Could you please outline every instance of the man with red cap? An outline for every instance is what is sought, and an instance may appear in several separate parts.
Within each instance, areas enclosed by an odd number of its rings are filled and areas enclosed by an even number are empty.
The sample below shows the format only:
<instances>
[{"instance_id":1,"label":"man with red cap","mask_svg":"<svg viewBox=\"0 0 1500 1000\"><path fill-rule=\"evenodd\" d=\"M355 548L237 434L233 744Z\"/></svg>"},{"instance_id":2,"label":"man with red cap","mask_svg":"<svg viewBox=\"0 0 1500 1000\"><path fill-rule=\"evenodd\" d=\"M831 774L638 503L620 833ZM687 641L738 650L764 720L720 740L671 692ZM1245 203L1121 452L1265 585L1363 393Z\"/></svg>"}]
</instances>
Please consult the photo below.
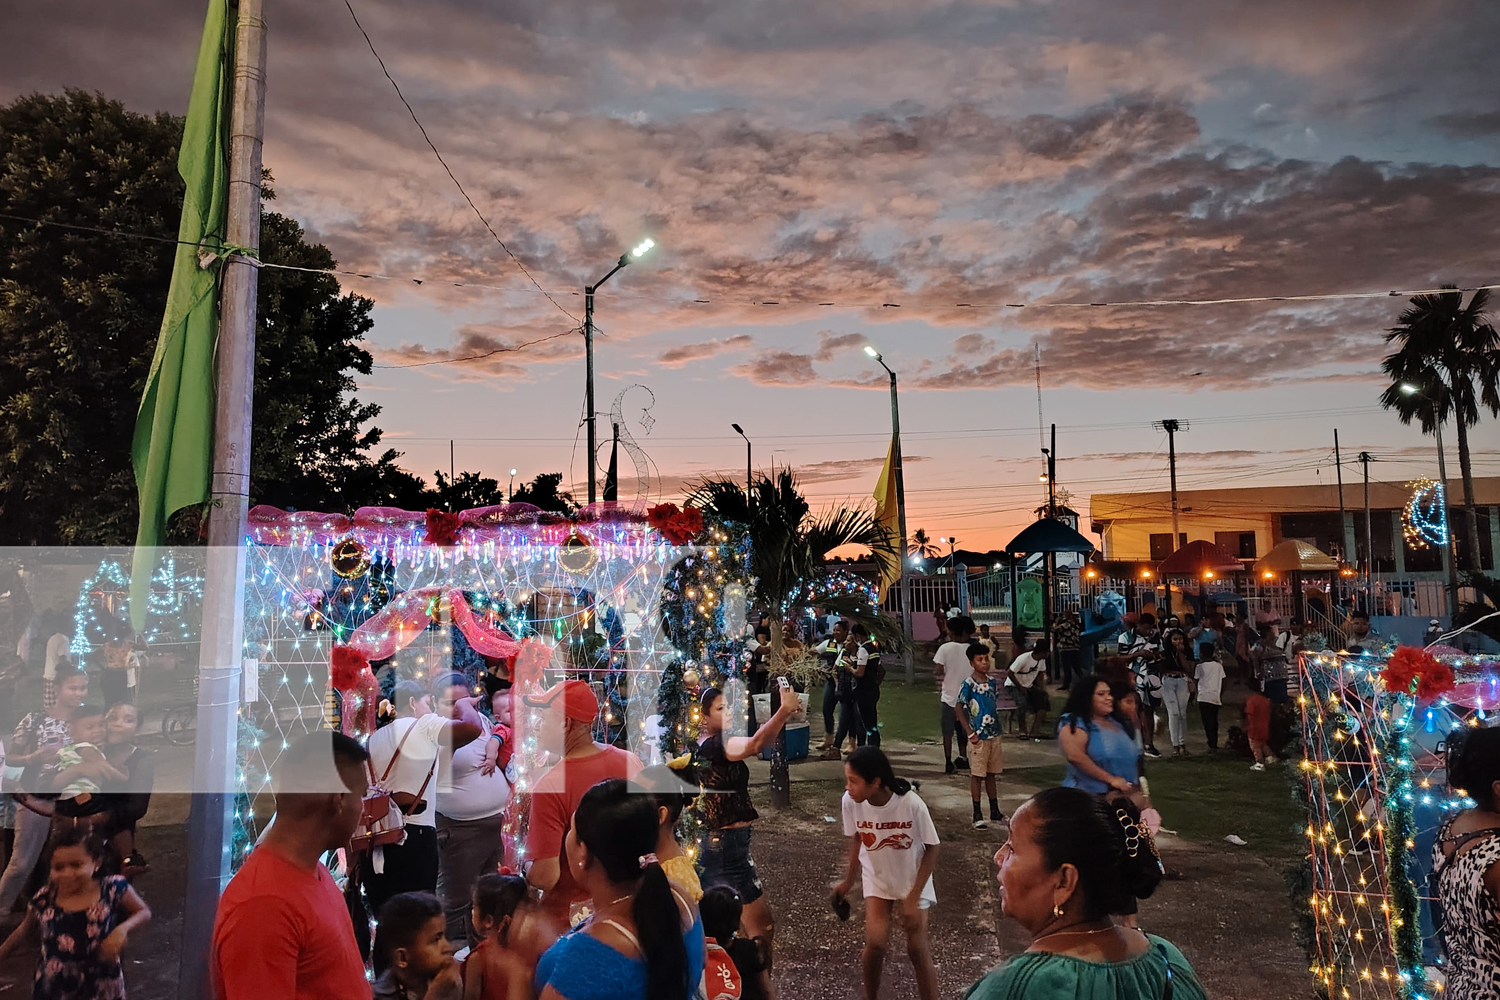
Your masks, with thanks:
<instances>
[{"instance_id":1,"label":"man with red cap","mask_svg":"<svg viewBox=\"0 0 1500 1000\"><path fill-rule=\"evenodd\" d=\"M543 891L543 906L568 922L575 904L586 902L590 896L573 878L565 859L564 841L579 801L593 785L611 778L633 779L643 768L642 762L627 750L594 742L592 726L600 707L591 687L582 680L566 680L539 694L525 698L528 704L543 709L542 737L545 750L561 751L562 759L543 774L532 791L526 845L527 858L532 862L526 876L531 884Z\"/></svg>"}]
</instances>

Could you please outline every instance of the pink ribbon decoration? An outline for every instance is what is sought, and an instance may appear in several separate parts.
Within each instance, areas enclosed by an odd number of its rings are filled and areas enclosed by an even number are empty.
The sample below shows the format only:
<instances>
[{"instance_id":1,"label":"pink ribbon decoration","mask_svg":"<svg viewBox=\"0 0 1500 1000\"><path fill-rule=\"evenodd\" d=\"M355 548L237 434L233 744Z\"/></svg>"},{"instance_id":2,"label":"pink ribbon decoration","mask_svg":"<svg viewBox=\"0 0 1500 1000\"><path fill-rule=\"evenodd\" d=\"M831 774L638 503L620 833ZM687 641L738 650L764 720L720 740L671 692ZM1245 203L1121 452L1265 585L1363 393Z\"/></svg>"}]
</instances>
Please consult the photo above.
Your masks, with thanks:
<instances>
[{"instance_id":1,"label":"pink ribbon decoration","mask_svg":"<svg viewBox=\"0 0 1500 1000\"><path fill-rule=\"evenodd\" d=\"M426 540L427 511L408 511L392 507L360 507L351 518L339 513L291 512L260 504L249 512L249 539L263 545L330 544L350 535L368 545L377 546L393 542L417 544ZM640 506L601 502L581 508L572 518L525 503L513 503L470 509L458 514L457 544L510 540L523 543L560 544L575 524L590 525L606 524L627 529L638 529L646 542L649 531L645 512Z\"/></svg>"},{"instance_id":2,"label":"pink ribbon decoration","mask_svg":"<svg viewBox=\"0 0 1500 1000\"><path fill-rule=\"evenodd\" d=\"M347 534L351 525L350 519L344 515L312 512L288 512L268 505L257 505L248 512L248 530L250 539L257 544L288 544L299 533L307 533L309 541L315 544L328 544Z\"/></svg>"},{"instance_id":3,"label":"pink ribbon decoration","mask_svg":"<svg viewBox=\"0 0 1500 1000\"><path fill-rule=\"evenodd\" d=\"M1450 704L1468 708L1492 710L1500 705L1500 678L1491 677L1486 679L1459 683L1444 696Z\"/></svg>"},{"instance_id":4,"label":"pink ribbon decoration","mask_svg":"<svg viewBox=\"0 0 1500 1000\"><path fill-rule=\"evenodd\" d=\"M372 661L386 660L416 639L433 620L432 608L437 598L446 595L452 604L453 622L475 650L485 656L508 659L519 654L522 645L504 630L490 625L474 614L460 590L429 587L405 592L397 596L379 612L363 623L352 633L347 644Z\"/></svg>"}]
</instances>

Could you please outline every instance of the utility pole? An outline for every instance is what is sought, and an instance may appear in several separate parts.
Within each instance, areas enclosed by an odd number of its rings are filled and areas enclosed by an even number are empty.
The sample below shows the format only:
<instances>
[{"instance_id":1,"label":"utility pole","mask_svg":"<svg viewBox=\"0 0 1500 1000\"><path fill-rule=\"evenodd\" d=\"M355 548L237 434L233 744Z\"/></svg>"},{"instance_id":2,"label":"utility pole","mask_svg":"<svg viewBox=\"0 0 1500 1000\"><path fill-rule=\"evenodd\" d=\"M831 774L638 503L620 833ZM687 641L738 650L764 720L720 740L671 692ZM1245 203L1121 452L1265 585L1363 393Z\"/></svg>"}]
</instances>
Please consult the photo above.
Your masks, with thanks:
<instances>
[{"instance_id":1,"label":"utility pole","mask_svg":"<svg viewBox=\"0 0 1500 1000\"><path fill-rule=\"evenodd\" d=\"M1341 549L1343 546L1344 532L1345 504L1342 477L1342 471L1340 447L1338 429L1334 428L1336 470L1340 516L1339 528Z\"/></svg>"},{"instance_id":2,"label":"utility pole","mask_svg":"<svg viewBox=\"0 0 1500 1000\"><path fill-rule=\"evenodd\" d=\"M1442 421L1438 418L1435 423L1435 435L1439 466L1440 486L1438 492L1441 502L1444 535L1443 558L1448 581L1447 612L1451 616L1457 608L1458 584L1456 557L1454 550L1453 536L1449 522L1446 489L1446 464L1441 432Z\"/></svg>"},{"instance_id":3,"label":"utility pole","mask_svg":"<svg viewBox=\"0 0 1500 1000\"><path fill-rule=\"evenodd\" d=\"M1044 555L1044 571L1045 579L1043 613L1043 637L1051 639L1055 599L1054 592L1056 568L1056 553L1047 551ZM1056 520L1057 514L1055 485L1056 427L1055 423L1051 425L1050 447L1043 449L1047 464L1048 496L1048 518Z\"/></svg>"},{"instance_id":4,"label":"utility pole","mask_svg":"<svg viewBox=\"0 0 1500 1000\"><path fill-rule=\"evenodd\" d=\"M897 374L884 361L880 352L868 343L863 351L888 371L892 417L892 452L898 519L900 572L899 587L904 638L903 661L906 683L909 687L915 683L915 670L911 644L912 640L911 597L909 575L909 557L907 551L907 526L901 438L900 434Z\"/></svg>"},{"instance_id":5,"label":"utility pole","mask_svg":"<svg viewBox=\"0 0 1500 1000\"><path fill-rule=\"evenodd\" d=\"M1181 545L1181 536L1179 520L1179 508L1175 456L1175 434L1180 431L1186 432L1189 426L1187 422L1174 419L1166 419L1153 423L1154 429L1168 434L1172 524L1172 551L1176 551Z\"/></svg>"},{"instance_id":6,"label":"utility pole","mask_svg":"<svg viewBox=\"0 0 1500 1000\"><path fill-rule=\"evenodd\" d=\"M188 858L178 996L184 1000L209 996L208 958L217 903L228 879L237 765L238 714L242 665L244 588L253 400L258 269L246 256L228 256L222 275L208 546L204 585L193 797L188 826ZM226 243L258 252L260 236L266 42L262 0L239 0L235 28Z\"/></svg>"},{"instance_id":7,"label":"utility pole","mask_svg":"<svg viewBox=\"0 0 1500 1000\"><path fill-rule=\"evenodd\" d=\"M594 372L593 323L594 296L597 285L585 286L585 315L584 330L586 353L586 389L585 408L587 431L587 498L590 505L596 502L596 426Z\"/></svg>"},{"instance_id":8,"label":"utility pole","mask_svg":"<svg viewBox=\"0 0 1500 1000\"><path fill-rule=\"evenodd\" d=\"M1361 451L1356 459L1363 464L1365 536L1366 545L1365 550L1366 600L1365 613L1371 613L1373 568L1374 564L1369 487L1369 464L1374 458L1366 451Z\"/></svg>"}]
</instances>

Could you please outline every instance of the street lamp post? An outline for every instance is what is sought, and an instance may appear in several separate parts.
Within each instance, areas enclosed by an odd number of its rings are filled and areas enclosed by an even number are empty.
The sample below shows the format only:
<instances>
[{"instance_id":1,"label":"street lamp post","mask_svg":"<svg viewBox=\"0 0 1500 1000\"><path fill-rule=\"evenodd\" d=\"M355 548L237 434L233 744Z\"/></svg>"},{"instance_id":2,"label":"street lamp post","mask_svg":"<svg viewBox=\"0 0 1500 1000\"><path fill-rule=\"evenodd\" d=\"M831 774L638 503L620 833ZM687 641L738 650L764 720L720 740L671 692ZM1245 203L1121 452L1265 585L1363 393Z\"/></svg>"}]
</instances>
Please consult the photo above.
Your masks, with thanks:
<instances>
[{"instance_id":1,"label":"street lamp post","mask_svg":"<svg viewBox=\"0 0 1500 1000\"><path fill-rule=\"evenodd\" d=\"M514 489L514 481L518 471L515 467L510 470L510 480L509 497L513 499Z\"/></svg>"},{"instance_id":2,"label":"street lamp post","mask_svg":"<svg viewBox=\"0 0 1500 1000\"><path fill-rule=\"evenodd\" d=\"M1444 542L1442 549L1445 572L1448 579L1447 609L1450 616L1457 607L1458 585L1456 560L1453 550L1453 541L1448 515L1446 466L1441 431L1443 413L1437 400L1411 383L1402 383L1399 388L1404 395L1417 395L1426 399L1434 406L1434 433L1438 457L1441 505ZM1393 546L1400 543L1393 538Z\"/></svg>"},{"instance_id":3,"label":"street lamp post","mask_svg":"<svg viewBox=\"0 0 1500 1000\"><path fill-rule=\"evenodd\" d=\"M734 431L744 438L747 446L747 479L746 494L748 499L753 486L753 471L752 448L750 440L738 423L732 423L731 425Z\"/></svg>"},{"instance_id":4,"label":"street lamp post","mask_svg":"<svg viewBox=\"0 0 1500 1000\"><path fill-rule=\"evenodd\" d=\"M902 626L906 641L904 645L903 660L906 682L909 686L915 683L914 663L911 646L912 638L911 600L907 553L907 527L899 417L897 375L885 362L880 352L870 345L865 345L865 353L879 363L889 374L892 421L892 450L898 517L900 576L899 591L902 610Z\"/></svg>"},{"instance_id":5,"label":"street lamp post","mask_svg":"<svg viewBox=\"0 0 1500 1000\"><path fill-rule=\"evenodd\" d=\"M646 238L629 252L620 256L614 268L594 284L585 286L585 315L584 328L586 355L586 397L585 402L587 433L587 466L588 476L587 495L589 504L596 502L596 453L597 449L594 374L593 333L593 313L595 292L616 273L635 259L641 258L656 245L652 239Z\"/></svg>"}]
</instances>

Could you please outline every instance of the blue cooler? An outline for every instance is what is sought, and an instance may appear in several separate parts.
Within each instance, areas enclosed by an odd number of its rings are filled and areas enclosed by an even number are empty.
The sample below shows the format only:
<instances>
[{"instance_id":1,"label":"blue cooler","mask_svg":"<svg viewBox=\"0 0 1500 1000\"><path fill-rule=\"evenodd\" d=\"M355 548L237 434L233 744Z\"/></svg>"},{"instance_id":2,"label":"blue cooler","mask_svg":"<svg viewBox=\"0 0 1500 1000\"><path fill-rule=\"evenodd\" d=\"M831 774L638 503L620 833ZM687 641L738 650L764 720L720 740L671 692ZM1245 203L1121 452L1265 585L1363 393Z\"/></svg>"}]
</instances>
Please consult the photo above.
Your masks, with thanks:
<instances>
[{"instance_id":1,"label":"blue cooler","mask_svg":"<svg viewBox=\"0 0 1500 1000\"><path fill-rule=\"evenodd\" d=\"M810 735L811 729L809 723L790 724L785 727L787 760L792 761L798 760L808 757L810 750ZM761 759L768 761L772 758L774 751L774 743L766 746L760 754Z\"/></svg>"}]
</instances>

